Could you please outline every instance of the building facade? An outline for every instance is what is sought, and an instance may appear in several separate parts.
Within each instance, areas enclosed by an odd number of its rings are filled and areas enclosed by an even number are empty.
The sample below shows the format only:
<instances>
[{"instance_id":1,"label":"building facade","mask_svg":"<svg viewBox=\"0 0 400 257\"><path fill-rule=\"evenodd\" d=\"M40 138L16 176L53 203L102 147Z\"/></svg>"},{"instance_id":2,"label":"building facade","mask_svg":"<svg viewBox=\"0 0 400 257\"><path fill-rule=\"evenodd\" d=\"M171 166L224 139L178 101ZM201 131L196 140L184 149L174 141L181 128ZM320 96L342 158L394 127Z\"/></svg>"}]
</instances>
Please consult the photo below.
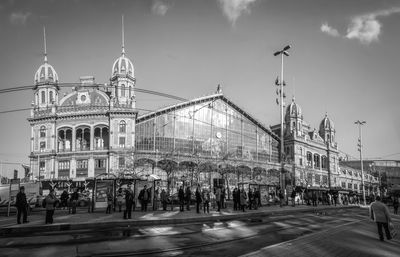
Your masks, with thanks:
<instances>
[{"instance_id":1,"label":"building facade","mask_svg":"<svg viewBox=\"0 0 400 257\"><path fill-rule=\"evenodd\" d=\"M96 84L92 76L81 77L80 82L75 85L70 93L60 96L60 88L59 77L53 66L49 64L45 52L44 61L35 74L34 100L32 104L31 114L28 120L31 126L30 163L32 176L39 179L89 177L93 177L99 174L115 171L121 164L120 153L134 148L135 140L135 122L137 114L135 107L135 84L134 67L131 61L127 58L123 46L121 55L112 66L112 70L109 84L105 86L100 86Z\"/></svg>"}]
</instances>

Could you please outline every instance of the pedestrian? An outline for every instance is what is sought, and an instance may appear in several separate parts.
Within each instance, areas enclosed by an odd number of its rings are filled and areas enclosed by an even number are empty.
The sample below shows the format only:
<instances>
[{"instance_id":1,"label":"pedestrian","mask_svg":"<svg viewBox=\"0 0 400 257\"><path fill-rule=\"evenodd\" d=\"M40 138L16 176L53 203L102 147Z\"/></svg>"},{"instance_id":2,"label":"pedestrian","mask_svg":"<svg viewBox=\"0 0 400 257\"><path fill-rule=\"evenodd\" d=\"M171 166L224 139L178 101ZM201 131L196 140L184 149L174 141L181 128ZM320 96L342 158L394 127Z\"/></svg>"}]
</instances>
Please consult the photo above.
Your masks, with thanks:
<instances>
[{"instance_id":1,"label":"pedestrian","mask_svg":"<svg viewBox=\"0 0 400 257\"><path fill-rule=\"evenodd\" d=\"M216 211L220 212L221 206L221 188L218 186L216 189L215 196L218 210Z\"/></svg>"},{"instance_id":2,"label":"pedestrian","mask_svg":"<svg viewBox=\"0 0 400 257\"><path fill-rule=\"evenodd\" d=\"M147 212L147 205L149 198L150 200L149 196L149 193L147 189L147 187L145 184L144 187L140 192L139 195L139 200L141 204L141 211Z\"/></svg>"},{"instance_id":3,"label":"pedestrian","mask_svg":"<svg viewBox=\"0 0 400 257\"><path fill-rule=\"evenodd\" d=\"M125 191L125 208L126 206L123 217L125 219L131 219L132 211L132 209L135 205L135 199L134 194L130 187L130 185L129 184Z\"/></svg>"},{"instance_id":4,"label":"pedestrian","mask_svg":"<svg viewBox=\"0 0 400 257\"><path fill-rule=\"evenodd\" d=\"M119 211L119 212L123 211L120 209L122 209L123 199L123 193L122 188L119 188L117 194L117 203Z\"/></svg>"},{"instance_id":5,"label":"pedestrian","mask_svg":"<svg viewBox=\"0 0 400 257\"><path fill-rule=\"evenodd\" d=\"M284 195L282 191L283 190L279 190L279 195L278 193L280 203L280 207L283 207L284 203Z\"/></svg>"},{"instance_id":6,"label":"pedestrian","mask_svg":"<svg viewBox=\"0 0 400 257\"><path fill-rule=\"evenodd\" d=\"M27 211L28 205L25 192L24 190L25 190L24 186L21 186L19 191L16 196L17 217L17 223L20 224L21 224L21 213L23 217L23 223L26 223L30 222L27 220Z\"/></svg>"},{"instance_id":7,"label":"pedestrian","mask_svg":"<svg viewBox=\"0 0 400 257\"><path fill-rule=\"evenodd\" d=\"M225 187L222 187L221 192L221 207L222 209L226 208L225 205L225 200L226 194Z\"/></svg>"},{"instance_id":8,"label":"pedestrian","mask_svg":"<svg viewBox=\"0 0 400 257\"><path fill-rule=\"evenodd\" d=\"M210 188L210 192L209 190L210 197L210 201L212 209L215 209L215 205L216 199L215 193L211 190L211 186Z\"/></svg>"},{"instance_id":9,"label":"pedestrian","mask_svg":"<svg viewBox=\"0 0 400 257\"><path fill-rule=\"evenodd\" d=\"M68 207L68 203L69 195L67 191L67 190L64 189L63 192L60 197L61 205L62 208L64 209Z\"/></svg>"},{"instance_id":10,"label":"pedestrian","mask_svg":"<svg viewBox=\"0 0 400 257\"><path fill-rule=\"evenodd\" d=\"M72 206L72 214L76 214L76 210L77 204L79 197L78 189L76 188L74 188L74 192L71 195L70 201Z\"/></svg>"},{"instance_id":11,"label":"pedestrian","mask_svg":"<svg viewBox=\"0 0 400 257\"><path fill-rule=\"evenodd\" d=\"M184 210L184 200L185 196L184 191L182 186L180 186L180 188L178 192L178 196L180 207L180 211L183 212Z\"/></svg>"},{"instance_id":12,"label":"pedestrian","mask_svg":"<svg viewBox=\"0 0 400 257\"><path fill-rule=\"evenodd\" d=\"M336 192L333 197L335 208L337 206L338 200L338 195Z\"/></svg>"},{"instance_id":13,"label":"pedestrian","mask_svg":"<svg viewBox=\"0 0 400 257\"><path fill-rule=\"evenodd\" d=\"M204 213L206 213L206 210L208 214L209 212L209 208L210 198L210 194L207 189L203 189L202 193L203 205Z\"/></svg>"},{"instance_id":14,"label":"pedestrian","mask_svg":"<svg viewBox=\"0 0 400 257\"><path fill-rule=\"evenodd\" d=\"M57 203L58 200L56 196L55 195L54 189L50 189L50 193L46 196L45 200L46 216L45 220L45 224L53 224L53 216L55 211L55 207Z\"/></svg>"},{"instance_id":15,"label":"pedestrian","mask_svg":"<svg viewBox=\"0 0 400 257\"><path fill-rule=\"evenodd\" d=\"M398 214L399 202L399 196L397 195L395 195L393 201L394 214Z\"/></svg>"},{"instance_id":16,"label":"pedestrian","mask_svg":"<svg viewBox=\"0 0 400 257\"><path fill-rule=\"evenodd\" d=\"M112 193L110 189L108 189L107 194L107 205L106 214L111 214L111 212L113 204L113 197Z\"/></svg>"},{"instance_id":17,"label":"pedestrian","mask_svg":"<svg viewBox=\"0 0 400 257\"><path fill-rule=\"evenodd\" d=\"M294 189L291 194L292 207L295 207L295 204L296 192Z\"/></svg>"},{"instance_id":18,"label":"pedestrian","mask_svg":"<svg viewBox=\"0 0 400 257\"><path fill-rule=\"evenodd\" d=\"M252 208L254 197L253 190L252 192L251 188L249 188L248 197L248 209L251 210Z\"/></svg>"},{"instance_id":19,"label":"pedestrian","mask_svg":"<svg viewBox=\"0 0 400 257\"><path fill-rule=\"evenodd\" d=\"M200 213L200 205L202 202L202 196L200 191L200 187L198 186L196 189L195 195L196 199L196 209L197 213Z\"/></svg>"},{"instance_id":20,"label":"pedestrian","mask_svg":"<svg viewBox=\"0 0 400 257\"><path fill-rule=\"evenodd\" d=\"M384 241L383 231L382 230L382 226L385 230L385 232L387 240L391 240L392 239L389 228L389 224L391 220L390 214L388 208L385 204L381 202L381 200L380 196L376 196L376 200L371 204L370 209L370 216L372 220L376 222L378 230L379 238L382 241Z\"/></svg>"},{"instance_id":21,"label":"pedestrian","mask_svg":"<svg viewBox=\"0 0 400 257\"><path fill-rule=\"evenodd\" d=\"M235 187L232 193L233 201L233 210L236 211L238 210L238 203L237 192L237 188Z\"/></svg>"},{"instance_id":22,"label":"pedestrian","mask_svg":"<svg viewBox=\"0 0 400 257\"><path fill-rule=\"evenodd\" d=\"M241 208L243 212L245 212L245 208L247 200L247 196L245 191L243 187L242 188L241 190L240 188L240 208Z\"/></svg>"},{"instance_id":23,"label":"pedestrian","mask_svg":"<svg viewBox=\"0 0 400 257\"><path fill-rule=\"evenodd\" d=\"M160 198L162 205L163 211L166 211L167 209L167 207L168 197L166 192L165 189L162 189L160 196Z\"/></svg>"},{"instance_id":24,"label":"pedestrian","mask_svg":"<svg viewBox=\"0 0 400 257\"><path fill-rule=\"evenodd\" d=\"M187 211L190 211L191 193L192 194L189 186L186 187L185 197L186 203L186 207Z\"/></svg>"},{"instance_id":25,"label":"pedestrian","mask_svg":"<svg viewBox=\"0 0 400 257\"><path fill-rule=\"evenodd\" d=\"M312 194L312 206L315 206L316 208L317 204L317 196L316 191L313 191Z\"/></svg>"}]
</instances>

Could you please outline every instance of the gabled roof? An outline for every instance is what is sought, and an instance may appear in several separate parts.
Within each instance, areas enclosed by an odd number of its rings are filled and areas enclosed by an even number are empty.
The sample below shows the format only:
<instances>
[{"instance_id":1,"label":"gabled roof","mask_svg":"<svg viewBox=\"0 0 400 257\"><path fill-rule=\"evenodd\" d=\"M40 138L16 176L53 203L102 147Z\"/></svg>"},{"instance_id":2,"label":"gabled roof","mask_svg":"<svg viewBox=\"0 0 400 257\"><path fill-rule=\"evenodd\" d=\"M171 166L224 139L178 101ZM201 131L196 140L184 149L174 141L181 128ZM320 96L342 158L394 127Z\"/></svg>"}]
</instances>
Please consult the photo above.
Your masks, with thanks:
<instances>
[{"instance_id":1,"label":"gabled roof","mask_svg":"<svg viewBox=\"0 0 400 257\"><path fill-rule=\"evenodd\" d=\"M219 99L225 102L231 107L240 113L264 131L270 135L276 140L280 141L279 137L274 133L266 126L253 117L247 112L235 104L226 97L221 93L210 95L197 98L187 101L166 107L160 109L156 111L150 112L142 115L137 118L136 123L138 124L142 122L146 121L155 117L175 110L179 110L187 107L206 102L210 101L214 101Z\"/></svg>"}]
</instances>

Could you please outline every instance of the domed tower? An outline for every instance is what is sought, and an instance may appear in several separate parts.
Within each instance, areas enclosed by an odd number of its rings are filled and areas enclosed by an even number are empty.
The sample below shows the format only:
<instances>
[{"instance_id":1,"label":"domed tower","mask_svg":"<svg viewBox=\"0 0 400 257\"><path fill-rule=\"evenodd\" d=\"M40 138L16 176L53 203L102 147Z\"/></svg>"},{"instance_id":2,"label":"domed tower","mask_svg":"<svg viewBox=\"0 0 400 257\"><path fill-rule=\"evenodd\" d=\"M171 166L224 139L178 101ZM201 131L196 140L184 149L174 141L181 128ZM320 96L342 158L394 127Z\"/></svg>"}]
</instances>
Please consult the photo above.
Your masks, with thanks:
<instances>
[{"instance_id":1,"label":"domed tower","mask_svg":"<svg viewBox=\"0 0 400 257\"><path fill-rule=\"evenodd\" d=\"M118 105L129 105L129 103L133 109L135 106L135 92L134 94L135 84L134 67L132 63L129 58L125 56L124 39L124 21L122 16L122 52L120 57L116 59L112 67L111 83L112 91L113 104Z\"/></svg>"},{"instance_id":2,"label":"domed tower","mask_svg":"<svg viewBox=\"0 0 400 257\"><path fill-rule=\"evenodd\" d=\"M35 97L34 104L35 107L44 108L56 105L58 104L58 95L59 91L58 82L59 81L58 76L53 66L49 64L47 58L46 40L45 27L43 31L44 33L44 62L38 69L35 74L34 79L35 86L34 88L35 94L34 92Z\"/></svg>"},{"instance_id":3,"label":"domed tower","mask_svg":"<svg viewBox=\"0 0 400 257\"><path fill-rule=\"evenodd\" d=\"M323 138L325 142L334 143L335 141L335 132L334 125L331 119L329 119L327 113L324 118L321 122L319 128L319 135Z\"/></svg>"},{"instance_id":4,"label":"domed tower","mask_svg":"<svg viewBox=\"0 0 400 257\"><path fill-rule=\"evenodd\" d=\"M295 101L295 99L293 96L292 103L287 107L286 111L285 120L285 135L302 135L303 119L301 108Z\"/></svg>"}]
</instances>

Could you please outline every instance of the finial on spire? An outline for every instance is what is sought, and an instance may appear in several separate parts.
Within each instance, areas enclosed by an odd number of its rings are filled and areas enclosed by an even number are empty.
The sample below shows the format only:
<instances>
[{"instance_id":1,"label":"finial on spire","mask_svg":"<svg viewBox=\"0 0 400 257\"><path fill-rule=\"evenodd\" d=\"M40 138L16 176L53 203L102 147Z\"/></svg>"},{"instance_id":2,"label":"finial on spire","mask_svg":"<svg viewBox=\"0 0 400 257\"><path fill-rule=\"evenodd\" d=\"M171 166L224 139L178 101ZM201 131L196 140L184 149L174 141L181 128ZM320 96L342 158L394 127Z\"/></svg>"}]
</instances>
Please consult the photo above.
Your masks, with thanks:
<instances>
[{"instance_id":1,"label":"finial on spire","mask_svg":"<svg viewBox=\"0 0 400 257\"><path fill-rule=\"evenodd\" d=\"M222 89L220 85L221 84L218 84L216 93L218 94L222 94Z\"/></svg>"},{"instance_id":2,"label":"finial on spire","mask_svg":"<svg viewBox=\"0 0 400 257\"><path fill-rule=\"evenodd\" d=\"M44 62L47 63L47 54L46 39L46 34L45 27L43 27L44 44Z\"/></svg>"},{"instance_id":3,"label":"finial on spire","mask_svg":"<svg viewBox=\"0 0 400 257\"><path fill-rule=\"evenodd\" d=\"M124 15L122 15L122 55L126 54L125 53L124 44Z\"/></svg>"}]
</instances>

